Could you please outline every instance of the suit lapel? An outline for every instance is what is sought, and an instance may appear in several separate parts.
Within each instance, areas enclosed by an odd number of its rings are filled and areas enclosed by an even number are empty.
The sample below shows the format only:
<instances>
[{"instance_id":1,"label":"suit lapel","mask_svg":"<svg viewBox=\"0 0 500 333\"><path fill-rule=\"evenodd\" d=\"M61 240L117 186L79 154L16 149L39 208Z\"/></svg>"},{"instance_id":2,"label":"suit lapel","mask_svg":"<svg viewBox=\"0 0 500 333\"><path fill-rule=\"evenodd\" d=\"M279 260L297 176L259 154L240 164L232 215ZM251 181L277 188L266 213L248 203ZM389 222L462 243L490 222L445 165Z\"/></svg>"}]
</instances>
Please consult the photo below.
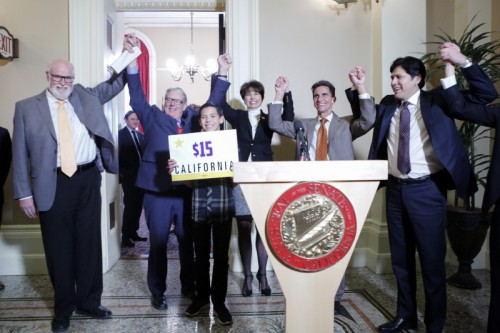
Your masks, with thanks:
<instances>
[{"instance_id":1,"label":"suit lapel","mask_svg":"<svg viewBox=\"0 0 500 333\"><path fill-rule=\"evenodd\" d=\"M253 141L252 128L252 126L249 119L249 114L247 110L246 112L242 112L241 116L242 116L243 127L244 127L247 138L249 138L250 141Z\"/></svg>"},{"instance_id":2,"label":"suit lapel","mask_svg":"<svg viewBox=\"0 0 500 333\"><path fill-rule=\"evenodd\" d=\"M55 141L57 142L57 136L55 130L54 125L50 111L47 98L46 95L46 91L44 91L37 97L38 103L38 110L40 114L41 117L49 129L50 132Z\"/></svg>"},{"instance_id":3,"label":"suit lapel","mask_svg":"<svg viewBox=\"0 0 500 333\"><path fill-rule=\"evenodd\" d=\"M328 132L328 148L330 143L331 141L332 143L335 133L337 133L340 126L340 118L334 113L331 121L329 125Z\"/></svg>"},{"instance_id":4,"label":"suit lapel","mask_svg":"<svg viewBox=\"0 0 500 333\"><path fill-rule=\"evenodd\" d=\"M82 109L83 109L79 99L75 97L75 94L71 94L69 98L69 101L73 107L74 111L81 123L85 125L86 126L88 126L85 120L85 115L82 111Z\"/></svg>"},{"instance_id":5,"label":"suit lapel","mask_svg":"<svg viewBox=\"0 0 500 333\"><path fill-rule=\"evenodd\" d=\"M311 144L313 139L315 126L316 124L316 120L315 118L313 119L308 119L305 125L306 131L307 141Z\"/></svg>"},{"instance_id":6,"label":"suit lapel","mask_svg":"<svg viewBox=\"0 0 500 333\"><path fill-rule=\"evenodd\" d=\"M377 148L380 147L381 143L386 139L387 132L388 132L392 117L393 117L397 109L399 101L394 98L393 100L389 102L383 111L381 122L381 125L379 135L377 142Z\"/></svg>"},{"instance_id":7,"label":"suit lapel","mask_svg":"<svg viewBox=\"0 0 500 333\"><path fill-rule=\"evenodd\" d=\"M261 135L263 135L264 127L263 129L264 123L268 121L268 117L261 109L260 113L260 117L257 123L257 125L255 137L257 137Z\"/></svg>"},{"instance_id":8,"label":"suit lapel","mask_svg":"<svg viewBox=\"0 0 500 333\"><path fill-rule=\"evenodd\" d=\"M433 118L432 111L433 113L433 108L432 108L430 96L424 91L421 91L420 98L420 110L425 126L430 137L432 139L431 133L433 121L429 121Z\"/></svg>"}]
</instances>

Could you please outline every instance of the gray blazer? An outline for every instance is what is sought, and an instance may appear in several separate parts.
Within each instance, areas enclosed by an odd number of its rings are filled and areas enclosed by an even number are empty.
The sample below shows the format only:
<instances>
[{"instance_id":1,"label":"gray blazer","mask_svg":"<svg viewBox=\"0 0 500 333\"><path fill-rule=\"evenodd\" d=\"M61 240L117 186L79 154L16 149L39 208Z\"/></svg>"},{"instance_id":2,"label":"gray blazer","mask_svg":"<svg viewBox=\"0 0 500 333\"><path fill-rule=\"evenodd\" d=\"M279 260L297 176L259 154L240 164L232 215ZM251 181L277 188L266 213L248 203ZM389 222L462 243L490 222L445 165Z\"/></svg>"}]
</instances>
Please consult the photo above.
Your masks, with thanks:
<instances>
[{"instance_id":1,"label":"gray blazer","mask_svg":"<svg viewBox=\"0 0 500 333\"><path fill-rule=\"evenodd\" d=\"M33 196L36 207L40 211L45 211L51 208L55 197L57 168L57 139L50 112L45 90L39 94L16 103L15 107L13 141L13 180L14 198L18 199ZM86 88L79 84L75 84L69 100L79 119L94 136L100 158L103 166L108 172L117 173L118 169L117 158L113 138L104 114L103 105L121 92L125 84L125 78L123 74L100 84L93 88Z\"/></svg>"},{"instance_id":2,"label":"gray blazer","mask_svg":"<svg viewBox=\"0 0 500 333\"><path fill-rule=\"evenodd\" d=\"M368 132L373 126L376 117L374 99L360 99L360 107L361 111L360 116L356 118L352 116L339 117L334 113L328 132L328 155L330 160L353 160L355 159L352 141ZM296 138L296 131L294 126L294 122L281 120L281 104L268 104L269 118L269 127L273 130L282 135L292 138ZM317 123L317 118L301 119L304 129L304 133L308 143L312 142L314 133L314 129ZM296 144L296 156L299 156L300 143L297 139Z\"/></svg>"}]
</instances>

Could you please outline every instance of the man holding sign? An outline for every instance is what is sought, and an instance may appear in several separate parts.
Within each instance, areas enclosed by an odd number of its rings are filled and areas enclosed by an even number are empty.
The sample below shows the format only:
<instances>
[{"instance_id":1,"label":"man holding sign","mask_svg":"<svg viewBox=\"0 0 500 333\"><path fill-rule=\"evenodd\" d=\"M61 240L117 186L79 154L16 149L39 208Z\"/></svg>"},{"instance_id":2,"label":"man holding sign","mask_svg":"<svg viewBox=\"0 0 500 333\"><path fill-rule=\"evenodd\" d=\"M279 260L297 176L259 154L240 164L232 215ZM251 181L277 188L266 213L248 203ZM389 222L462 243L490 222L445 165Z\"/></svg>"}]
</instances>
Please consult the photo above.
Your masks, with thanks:
<instances>
[{"instance_id":1,"label":"man holding sign","mask_svg":"<svg viewBox=\"0 0 500 333\"><path fill-rule=\"evenodd\" d=\"M196 258L195 267L195 278L198 294L184 313L188 316L194 316L210 306L210 298L214 307L214 312L222 325L232 325L232 316L224 304L227 292L228 268L229 257L228 255L231 233L232 219L235 209L232 191L232 173L223 177L215 178L213 174L209 175L210 179L201 179L193 181L192 207L193 235ZM222 108L206 102L200 109L200 124L202 128L202 134L206 135L206 132L219 131L224 119ZM168 163L169 171L174 175L179 167L175 159L170 159ZM213 246L213 257L214 263L212 275L212 283L210 283L210 262L211 242ZM191 146L186 145L184 149L189 156L193 154ZM217 155L216 149L225 149L224 145L215 146L211 155ZM238 161L237 148L233 153L234 161ZM212 157L205 156L200 159Z\"/></svg>"},{"instance_id":2,"label":"man holding sign","mask_svg":"<svg viewBox=\"0 0 500 333\"><path fill-rule=\"evenodd\" d=\"M171 88L166 90L165 103L161 109L154 105L149 104L144 94L139 76L137 62L133 61L127 68L127 75L130 97L130 105L138 117L144 129L145 135L145 143L141 163L137 177L136 186L145 190L144 199L144 211L150 235L150 248L147 277L148 286L152 295L151 304L155 309L166 310L168 306L166 297L167 259L166 249L171 225L175 221L175 233L179 242L180 273L181 291L184 295L192 295L194 291L194 264L192 239L189 228L190 216L184 216L184 211L190 211L190 207L185 206L190 203L191 190L185 186L173 184L167 169L167 163L169 156L168 136L183 133L190 133L197 124L198 115L197 111L187 105L187 99L183 90L179 88ZM223 80L218 81L208 100L219 105L225 97L226 92L230 84ZM230 57L226 55L220 55L218 61L230 61ZM138 39L132 36L138 44Z\"/></svg>"}]
</instances>

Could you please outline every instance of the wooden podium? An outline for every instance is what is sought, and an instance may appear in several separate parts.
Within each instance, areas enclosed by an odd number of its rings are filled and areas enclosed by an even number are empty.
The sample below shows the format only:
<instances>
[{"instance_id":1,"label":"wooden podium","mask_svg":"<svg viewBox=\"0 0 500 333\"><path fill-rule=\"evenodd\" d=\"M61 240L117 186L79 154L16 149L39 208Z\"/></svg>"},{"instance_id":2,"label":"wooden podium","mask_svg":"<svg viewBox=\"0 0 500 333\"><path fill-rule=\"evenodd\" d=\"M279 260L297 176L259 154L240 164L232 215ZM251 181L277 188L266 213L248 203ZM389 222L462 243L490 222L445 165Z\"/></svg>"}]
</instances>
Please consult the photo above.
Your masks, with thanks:
<instances>
[{"instance_id":1,"label":"wooden podium","mask_svg":"<svg viewBox=\"0 0 500 333\"><path fill-rule=\"evenodd\" d=\"M253 162L234 163L234 182L240 184L259 232L263 240L286 300L286 311L285 316L287 333L320 332L334 332L334 297L349 262L380 181L387 179L388 172L387 161L310 161L304 162L295 161L291 162ZM272 218L267 222L273 207L279 206L278 200L283 200L283 194L295 186L308 185L303 183L320 183L328 187L332 186L350 202L356 222L350 247L345 247L343 257L327 268L299 269L291 267L281 251L277 251L269 237L276 238L274 232L270 231Z\"/></svg>"}]
</instances>

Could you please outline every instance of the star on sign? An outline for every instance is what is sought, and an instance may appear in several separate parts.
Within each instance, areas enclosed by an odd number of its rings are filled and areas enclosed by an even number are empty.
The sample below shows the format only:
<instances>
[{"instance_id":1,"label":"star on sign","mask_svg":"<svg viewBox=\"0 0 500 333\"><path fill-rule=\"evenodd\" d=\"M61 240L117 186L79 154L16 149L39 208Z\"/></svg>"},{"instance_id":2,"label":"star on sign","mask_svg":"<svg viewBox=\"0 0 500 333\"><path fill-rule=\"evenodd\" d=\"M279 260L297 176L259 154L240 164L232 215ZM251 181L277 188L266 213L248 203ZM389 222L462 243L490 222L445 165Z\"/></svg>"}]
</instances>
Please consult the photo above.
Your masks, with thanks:
<instances>
[{"instance_id":1,"label":"star on sign","mask_svg":"<svg viewBox=\"0 0 500 333\"><path fill-rule=\"evenodd\" d=\"M182 148L183 141L179 138L177 141L175 141L176 148Z\"/></svg>"}]
</instances>

